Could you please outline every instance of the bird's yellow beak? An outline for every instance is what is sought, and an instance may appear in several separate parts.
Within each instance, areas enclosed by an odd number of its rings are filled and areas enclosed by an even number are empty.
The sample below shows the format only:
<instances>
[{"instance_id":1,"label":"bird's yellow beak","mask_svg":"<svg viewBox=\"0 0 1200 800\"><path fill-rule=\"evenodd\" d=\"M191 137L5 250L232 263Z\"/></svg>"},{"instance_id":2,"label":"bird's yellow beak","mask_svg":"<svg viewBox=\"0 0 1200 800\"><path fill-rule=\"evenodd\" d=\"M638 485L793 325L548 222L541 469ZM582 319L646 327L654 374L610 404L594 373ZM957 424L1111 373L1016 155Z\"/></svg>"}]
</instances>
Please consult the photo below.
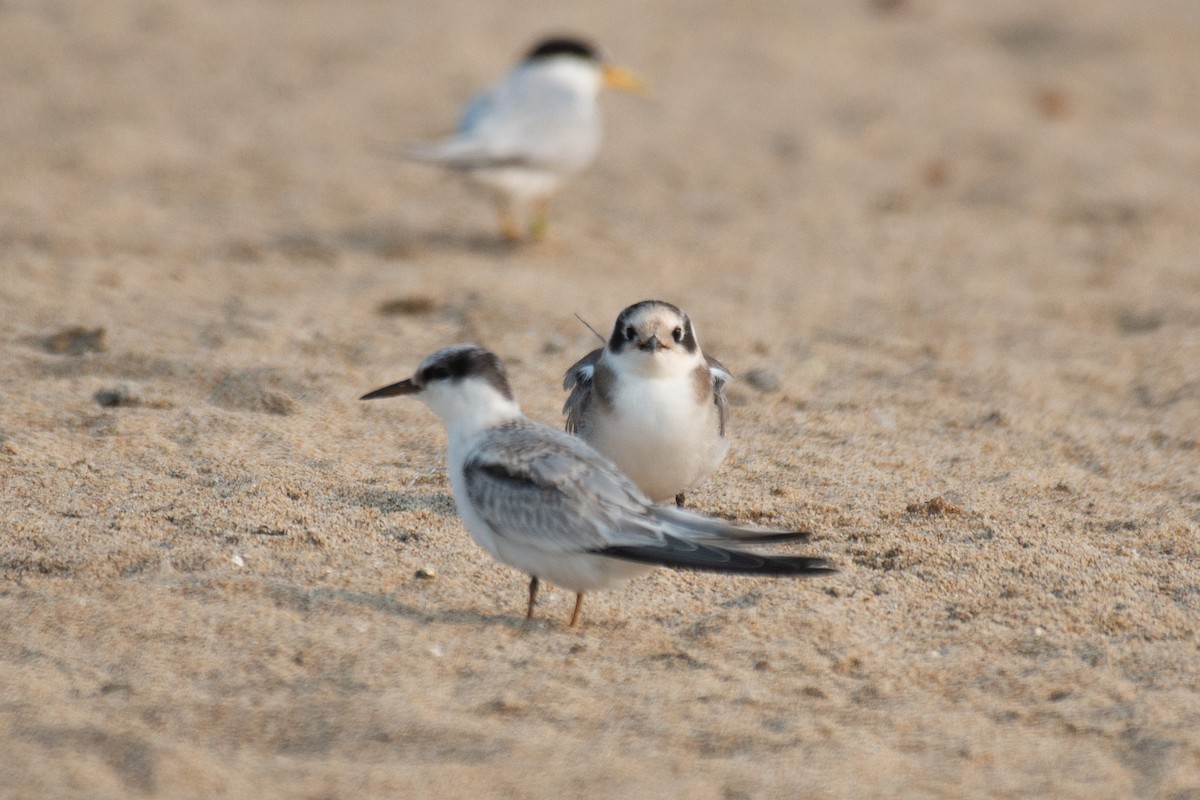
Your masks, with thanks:
<instances>
[{"instance_id":1,"label":"bird's yellow beak","mask_svg":"<svg viewBox=\"0 0 1200 800\"><path fill-rule=\"evenodd\" d=\"M647 85L633 73L622 68L607 64L602 67L601 73L604 86L642 94L647 94L649 90Z\"/></svg>"}]
</instances>

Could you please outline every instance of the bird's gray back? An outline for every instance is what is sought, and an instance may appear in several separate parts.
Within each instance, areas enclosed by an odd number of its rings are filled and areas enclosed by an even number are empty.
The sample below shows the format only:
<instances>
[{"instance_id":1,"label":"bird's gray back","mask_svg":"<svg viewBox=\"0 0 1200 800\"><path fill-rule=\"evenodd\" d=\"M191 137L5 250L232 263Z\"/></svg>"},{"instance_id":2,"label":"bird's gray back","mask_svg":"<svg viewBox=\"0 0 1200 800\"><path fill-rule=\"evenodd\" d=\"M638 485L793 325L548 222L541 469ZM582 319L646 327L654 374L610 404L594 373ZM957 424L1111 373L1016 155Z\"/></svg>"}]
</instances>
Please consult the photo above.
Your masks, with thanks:
<instances>
[{"instance_id":1,"label":"bird's gray back","mask_svg":"<svg viewBox=\"0 0 1200 800\"><path fill-rule=\"evenodd\" d=\"M464 485L471 504L497 537L552 551L581 552L602 549L648 510L649 500L618 468L581 439L524 418L487 431L467 454L464 466Z\"/></svg>"},{"instance_id":2,"label":"bird's gray back","mask_svg":"<svg viewBox=\"0 0 1200 800\"><path fill-rule=\"evenodd\" d=\"M468 106L460 122L458 138L472 141L492 159L538 167L569 169L581 167L591 160L598 147L600 134L598 113L594 98L581 97L567 87L533 70L515 74L512 79L475 98Z\"/></svg>"}]
</instances>

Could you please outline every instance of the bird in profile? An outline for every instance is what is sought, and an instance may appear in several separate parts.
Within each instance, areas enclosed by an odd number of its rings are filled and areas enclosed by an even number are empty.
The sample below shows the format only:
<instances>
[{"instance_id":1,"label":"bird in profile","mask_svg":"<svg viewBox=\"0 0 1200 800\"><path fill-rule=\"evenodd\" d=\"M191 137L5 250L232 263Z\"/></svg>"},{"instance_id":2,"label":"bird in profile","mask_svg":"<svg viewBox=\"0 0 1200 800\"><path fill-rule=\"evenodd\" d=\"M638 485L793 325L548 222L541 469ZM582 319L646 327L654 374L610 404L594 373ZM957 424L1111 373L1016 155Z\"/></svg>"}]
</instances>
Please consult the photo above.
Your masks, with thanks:
<instances>
[{"instance_id":1,"label":"bird in profile","mask_svg":"<svg viewBox=\"0 0 1200 800\"><path fill-rule=\"evenodd\" d=\"M499 357L481 347L467 344L445 348L426 357L411 377L363 395L362 400L411 395L423 400L447 427L450 482L457 509L472 537L491 557L530 575L526 618L532 618L541 579L577 593L569 625L577 625L585 592L618 588L658 566L717 572L798 577L824 575L835 571L820 557L760 555L730 546L803 539L804 533L740 527L670 506L657 506L610 461L578 437L526 418L521 412Z\"/></svg>"},{"instance_id":2,"label":"bird in profile","mask_svg":"<svg viewBox=\"0 0 1200 800\"><path fill-rule=\"evenodd\" d=\"M691 318L672 303L648 299L627 307L619 314L606 345L587 354L567 370L562 387L570 392L562 412L567 415L566 430L578 434L625 472L655 503L673 500L682 508L686 493L715 470L730 449L726 429L729 410L724 388L733 376L719 361L701 351Z\"/></svg>"},{"instance_id":3,"label":"bird in profile","mask_svg":"<svg viewBox=\"0 0 1200 800\"><path fill-rule=\"evenodd\" d=\"M403 154L411 158L435 164L460 173L492 194L499 207L501 232L510 243L522 240L525 228L533 239L539 238L546 232L548 199L565 178L585 168L596 156L601 136L597 94L605 86L634 91L644 91L643 83L631 73L611 64L596 46L578 37L554 37L538 42L503 80L467 103L455 134L438 142L411 145Z\"/></svg>"}]
</instances>

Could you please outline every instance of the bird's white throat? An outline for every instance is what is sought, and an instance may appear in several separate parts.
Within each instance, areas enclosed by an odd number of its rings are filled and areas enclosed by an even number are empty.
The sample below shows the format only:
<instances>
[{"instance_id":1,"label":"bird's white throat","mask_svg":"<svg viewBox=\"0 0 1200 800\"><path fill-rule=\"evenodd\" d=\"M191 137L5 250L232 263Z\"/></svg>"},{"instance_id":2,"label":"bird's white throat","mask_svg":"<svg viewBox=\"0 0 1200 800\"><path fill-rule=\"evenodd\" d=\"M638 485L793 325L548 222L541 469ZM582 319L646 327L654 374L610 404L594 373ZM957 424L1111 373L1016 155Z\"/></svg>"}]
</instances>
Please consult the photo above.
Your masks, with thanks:
<instances>
[{"instance_id":1,"label":"bird's white throat","mask_svg":"<svg viewBox=\"0 0 1200 800\"><path fill-rule=\"evenodd\" d=\"M606 353L608 364L618 376L634 376L651 379L675 379L689 376L701 362L702 358L698 353L688 353L680 349L660 352L652 355L638 351L627 351L615 355L610 352Z\"/></svg>"},{"instance_id":2,"label":"bird's white throat","mask_svg":"<svg viewBox=\"0 0 1200 800\"><path fill-rule=\"evenodd\" d=\"M452 440L470 439L487 429L522 416L517 400L505 396L486 380L475 377L468 377L454 382L439 382L426 386L419 396L444 423Z\"/></svg>"},{"instance_id":3,"label":"bird's white throat","mask_svg":"<svg viewBox=\"0 0 1200 800\"><path fill-rule=\"evenodd\" d=\"M600 91L602 84L602 78L599 68L594 63L571 57L557 57L524 64L517 68L547 85L559 84L585 97L595 97Z\"/></svg>"}]
</instances>

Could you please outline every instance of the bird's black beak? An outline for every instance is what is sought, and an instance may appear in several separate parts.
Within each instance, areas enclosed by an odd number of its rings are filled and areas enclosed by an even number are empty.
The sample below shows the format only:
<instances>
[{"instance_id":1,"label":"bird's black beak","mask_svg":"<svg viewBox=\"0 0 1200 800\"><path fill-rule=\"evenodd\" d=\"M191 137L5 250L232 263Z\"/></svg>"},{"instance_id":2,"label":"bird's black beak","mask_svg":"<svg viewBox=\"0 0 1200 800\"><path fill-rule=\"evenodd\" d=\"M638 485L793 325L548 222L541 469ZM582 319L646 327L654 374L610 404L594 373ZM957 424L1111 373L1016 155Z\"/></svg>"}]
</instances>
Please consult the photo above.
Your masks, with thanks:
<instances>
[{"instance_id":1,"label":"bird's black beak","mask_svg":"<svg viewBox=\"0 0 1200 800\"><path fill-rule=\"evenodd\" d=\"M653 353L662 348L662 344L656 335L651 335L649 338L643 341L638 345L639 349Z\"/></svg>"},{"instance_id":2,"label":"bird's black beak","mask_svg":"<svg viewBox=\"0 0 1200 800\"><path fill-rule=\"evenodd\" d=\"M403 380L375 390L363 395L359 400L366 400L390 397L409 395L417 393L421 391L421 387L414 384L411 378Z\"/></svg>"}]
</instances>

